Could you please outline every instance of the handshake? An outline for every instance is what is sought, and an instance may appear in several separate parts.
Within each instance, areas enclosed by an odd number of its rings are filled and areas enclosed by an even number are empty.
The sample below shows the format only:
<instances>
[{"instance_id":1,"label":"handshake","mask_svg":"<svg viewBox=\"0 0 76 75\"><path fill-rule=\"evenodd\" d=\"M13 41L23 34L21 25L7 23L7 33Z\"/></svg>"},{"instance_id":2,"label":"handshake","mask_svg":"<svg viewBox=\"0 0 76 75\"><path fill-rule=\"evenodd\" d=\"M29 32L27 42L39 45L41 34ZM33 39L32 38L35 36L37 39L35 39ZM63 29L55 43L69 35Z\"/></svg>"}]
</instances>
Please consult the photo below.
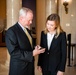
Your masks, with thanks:
<instances>
[{"instance_id":1,"label":"handshake","mask_svg":"<svg viewBox=\"0 0 76 75\"><path fill-rule=\"evenodd\" d=\"M38 45L34 47L36 48L33 50L33 56L35 56L41 53L44 53L45 52L45 48L42 48L42 47Z\"/></svg>"}]
</instances>

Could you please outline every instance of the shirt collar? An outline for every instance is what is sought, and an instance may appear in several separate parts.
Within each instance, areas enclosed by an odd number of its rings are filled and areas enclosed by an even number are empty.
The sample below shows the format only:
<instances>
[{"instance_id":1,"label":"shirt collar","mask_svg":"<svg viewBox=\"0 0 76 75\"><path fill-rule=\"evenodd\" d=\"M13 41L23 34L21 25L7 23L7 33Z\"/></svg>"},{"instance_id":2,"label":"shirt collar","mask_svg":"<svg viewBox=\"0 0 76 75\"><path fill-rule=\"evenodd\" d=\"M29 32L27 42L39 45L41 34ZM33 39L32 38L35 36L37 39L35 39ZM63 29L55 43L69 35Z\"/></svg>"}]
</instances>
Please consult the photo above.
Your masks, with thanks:
<instances>
[{"instance_id":1,"label":"shirt collar","mask_svg":"<svg viewBox=\"0 0 76 75\"><path fill-rule=\"evenodd\" d=\"M25 29L19 22L18 23L23 30Z\"/></svg>"}]
</instances>

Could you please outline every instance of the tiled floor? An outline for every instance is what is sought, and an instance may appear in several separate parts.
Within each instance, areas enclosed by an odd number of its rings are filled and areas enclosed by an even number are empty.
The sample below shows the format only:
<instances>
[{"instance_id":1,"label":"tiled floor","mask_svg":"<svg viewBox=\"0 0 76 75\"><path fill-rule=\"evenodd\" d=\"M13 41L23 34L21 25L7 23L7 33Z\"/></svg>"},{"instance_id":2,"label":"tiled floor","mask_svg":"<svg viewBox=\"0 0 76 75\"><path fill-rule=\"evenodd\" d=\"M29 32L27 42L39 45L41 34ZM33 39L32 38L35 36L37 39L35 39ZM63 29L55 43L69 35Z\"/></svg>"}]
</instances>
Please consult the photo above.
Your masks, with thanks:
<instances>
[{"instance_id":1,"label":"tiled floor","mask_svg":"<svg viewBox=\"0 0 76 75\"><path fill-rule=\"evenodd\" d=\"M7 56L7 54L6 49L7 51L6 47L0 47L0 75L8 75L8 71L9 71L7 66L5 64ZM64 75L76 75L76 67L72 66L74 65L74 62L71 62L72 67L70 67L66 66L66 70ZM37 69L37 65L36 67L37 61L37 55L35 58L35 75L41 75L41 74Z\"/></svg>"}]
</instances>

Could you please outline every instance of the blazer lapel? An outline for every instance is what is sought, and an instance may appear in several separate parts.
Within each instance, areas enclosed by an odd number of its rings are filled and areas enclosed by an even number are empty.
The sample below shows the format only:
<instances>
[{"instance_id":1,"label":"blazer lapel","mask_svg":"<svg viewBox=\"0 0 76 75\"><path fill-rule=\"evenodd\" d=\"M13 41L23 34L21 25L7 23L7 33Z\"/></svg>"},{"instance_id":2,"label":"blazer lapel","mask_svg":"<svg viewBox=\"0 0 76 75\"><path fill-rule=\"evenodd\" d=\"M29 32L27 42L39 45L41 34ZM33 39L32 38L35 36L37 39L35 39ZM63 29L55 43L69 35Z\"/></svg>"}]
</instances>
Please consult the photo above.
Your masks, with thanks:
<instances>
[{"instance_id":1,"label":"blazer lapel","mask_svg":"<svg viewBox=\"0 0 76 75\"><path fill-rule=\"evenodd\" d=\"M45 35L46 43L46 47L48 50L48 43L47 38L47 34Z\"/></svg>"},{"instance_id":2,"label":"blazer lapel","mask_svg":"<svg viewBox=\"0 0 76 75\"><path fill-rule=\"evenodd\" d=\"M56 37L55 36L57 35L54 35L53 39L51 43L50 48L51 50L56 44L55 45L56 42Z\"/></svg>"}]
</instances>

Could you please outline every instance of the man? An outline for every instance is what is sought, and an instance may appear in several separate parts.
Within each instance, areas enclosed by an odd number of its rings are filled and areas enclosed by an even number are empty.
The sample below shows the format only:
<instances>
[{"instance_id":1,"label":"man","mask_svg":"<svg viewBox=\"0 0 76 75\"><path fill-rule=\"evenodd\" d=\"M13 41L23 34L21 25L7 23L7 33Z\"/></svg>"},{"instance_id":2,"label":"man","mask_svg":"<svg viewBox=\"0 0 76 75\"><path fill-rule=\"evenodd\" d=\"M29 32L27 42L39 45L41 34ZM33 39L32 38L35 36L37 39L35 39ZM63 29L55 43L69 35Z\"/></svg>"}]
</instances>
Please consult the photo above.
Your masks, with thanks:
<instances>
[{"instance_id":1,"label":"man","mask_svg":"<svg viewBox=\"0 0 76 75\"><path fill-rule=\"evenodd\" d=\"M45 49L41 49L40 51L40 46L36 46L34 50L33 42L32 39L31 41L32 37L30 33L30 26L32 23L33 18L33 14L32 10L31 10L27 8L23 7L19 12L19 20L16 24L9 28L6 32L5 41L6 41L6 45L8 49L10 56L10 64L9 75L34 75L34 56L35 56L41 53L44 53Z\"/></svg>"}]
</instances>

